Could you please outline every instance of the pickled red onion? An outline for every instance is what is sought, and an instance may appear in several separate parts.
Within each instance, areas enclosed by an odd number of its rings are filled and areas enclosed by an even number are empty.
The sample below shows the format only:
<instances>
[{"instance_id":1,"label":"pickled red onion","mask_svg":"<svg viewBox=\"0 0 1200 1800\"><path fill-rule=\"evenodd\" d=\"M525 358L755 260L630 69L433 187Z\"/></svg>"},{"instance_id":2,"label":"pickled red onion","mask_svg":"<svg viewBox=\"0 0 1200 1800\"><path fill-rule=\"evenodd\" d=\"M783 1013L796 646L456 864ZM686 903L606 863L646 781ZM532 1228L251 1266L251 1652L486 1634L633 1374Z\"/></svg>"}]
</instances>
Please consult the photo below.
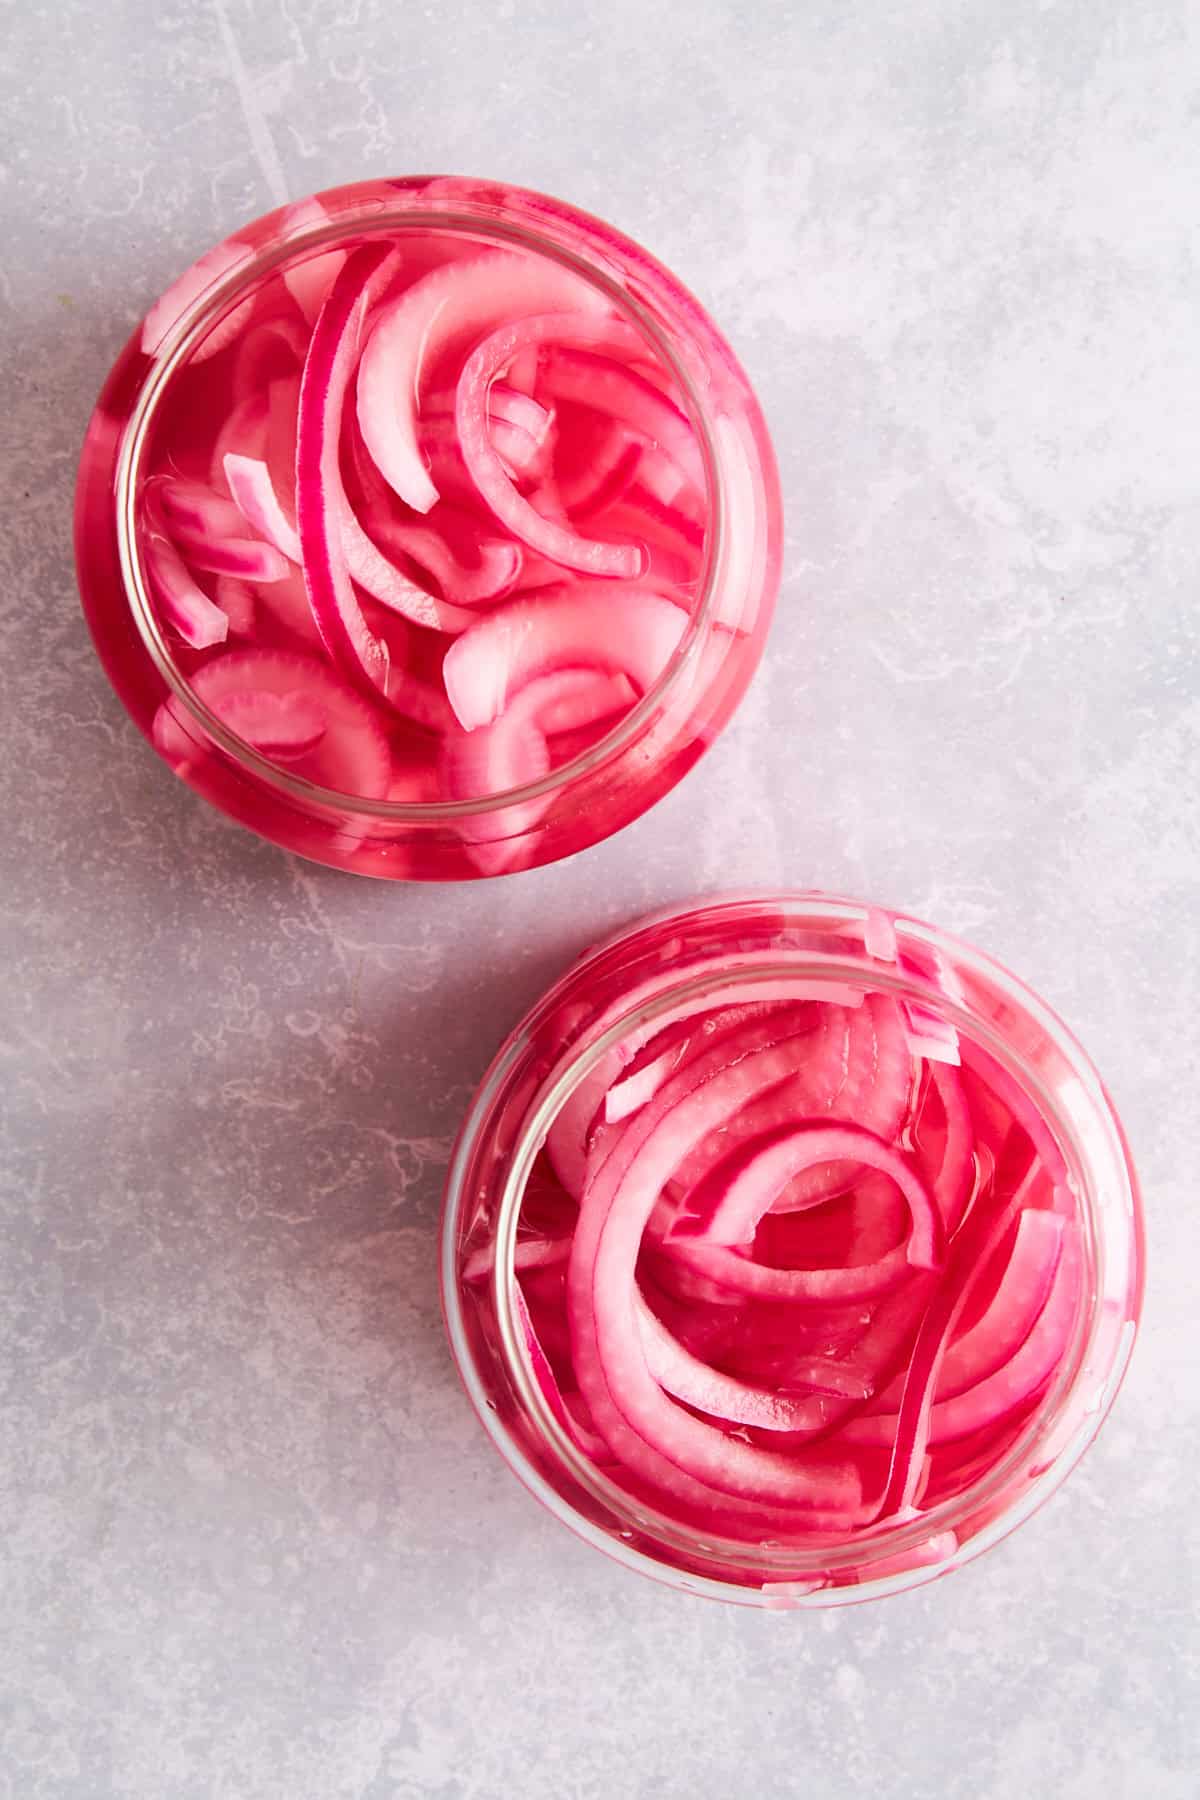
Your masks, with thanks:
<instances>
[{"instance_id":1,"label":"pickled red onion","mask_svg":"<svg viewBox=\"0 0 1200 1800\"><path fill-rule=\"evenodd\" d=\"M588 538L538 510L516 490L491 441L488 420L488 397L491 384L523 349L544 343L618 344L627 347L635 336L628 327L610 321L606 326L588 326L571 314L548 314L504 326L480 343L464 364L457 388L456 417L458 440L463 463L480 494L500 522L531 549L564 566L596 576L636 578L645 567L645 556L638 546Z\"/></svg>"},{"instance_id":2,"label":"pickled red onion","mask_svg":"<svg viewBox=\"0 0 1200 1800\"><path fill-rule=\"evenodd\" d=\"M358 421L364 440L376 464L397 494L418 512L428 513L440 497L421 454L417 433L422 379L458 346L470 346L498 324L524 313L570 308L572 314L603 313L606 304L598 292L569 271L500 250L430 272L382 311L365 346L357 378Z\"/></svg>"},{"instance_id":3,"label":"pickled red onion","mask_svg":"<svg viewBox=\"0 0 1200 1800\"><path fill-rule=\"evenodd\" d=\"M835 1542L867 1522L903 1518L936 1501L943 1476L929 1446L987 1439L1032 1406L1066 1352L1081 1293L1081 1239L1068 1202L1060 1206L1056 1163L1034 1158L1016 1189L998 1186L993 1158L981 1152L957 1067L914 1051L904 1014L892 999L872 994L853 1008L807 1000L805 984L747 1007L733 977L725 1007L708 998L666 1013L602 1059L575 1089L550 1130L546 1148L567 1192L548 1173L555 1259L569 1240L565 1301L546 1287L538 1304L563 1388L575 1386L612 1478L737 1537L788 1529L800 1541ZM840 1173L797 1199L789 1185L816 1168ZM699 1184L680 1177L707 1146Z\"/></svg>"},{"instance_id":4,"label":"pickled red onion","mask_svg":"<svg viewBox=\"0 0 1200 1800\"><path fill-rule=\"evenodd\" d=\"M360 332L373 287L381 287L391 273L396 258L382 246L370 245L353 253L335 279L314 327L302 378L296 461L297 520L307 592L319 633L334 663L351 679L386 694L389 662L385 646L369 631L351 584L350 572L339 529L338 437L344 396L353 375Z\"/></svg>"},{"instance_id":5,"label":"pickled red onion","mask_svg":"<svg viewBox=\"0 0 1200 1800\"><path fill-rule=\"evenodd\" d=\"M384 794L389 776L390 760L386 739L367 703L318 659L293 652L250 649L234 651L205 665L193 676L191 685L197 697L233 731L264 754L280 758L295 772L319 784L343 791ZM185 763L201 749L199 728L190 722L181 702L173 696L160 707L154 723L155 742L173 764Z\"/></svg>"},{"instance_id":6,"label":"pickled red onion","mask_svg":"<svg viewBox=\"0 0 1200 1800\"><path fill-rule=\"evenodd\" d=\"M160 515L148 495L146 503L148 529L144 539L145 556L150 585L162 611L165 623L183 642L197 650L225 642L229 628L229 619L218 605L201 589L168 536Z\"/></svg>"},{"instance_id":7,"label":"pickled red onion","mask_svg":"<svg viewBox=\"0 0 1200 1800\"><path fill-rule=\"evenodd\" d=\"M510 249L472 253L466 238L432 229L305 250L262 277L191 359L151 448L143 500L143 548L152 600L165 628L189 648L189 671L219 662L229 634L264 652L318 657L363 696L373 728L387 735L393 765L384 793L410 802L483 802L558 768L592 747L657 681L681 641L700 594L707 526L701 448L672 369L599 287L546 256ZM464 861L483 874L517 867L533 853L546 808L462 813L453 826ZM249 244L233 239L199 264L147 318L142 343L154 355L202 292L254 255ZM712 634L646 735L647 765L690 724L697 692L717 684L729 640ZM529 684L574 672L588 682L541 713L524 697ZM290 210L285 229L299 233L330 218L317 199ZM256 747L290 769L291 745L282 727Z\"/></svg>"},{"instance_id":8,"label":"pickled red onion","mask_svg":"<svg viewBox=\"0 0 1200 1800\"><path fill-rule=\"evenodd\" d=\"M533 600L514 600L492 610L457 639L446 655L444 666L445 689L461 725L469 731L492 722L528 681L563 668L583 666L629 677L640 692L646 692L663 672L685 631L688 615L670 601L652 592L623 586L594 584L586 597L571 590Z\"/></svg>"}]
</instances>

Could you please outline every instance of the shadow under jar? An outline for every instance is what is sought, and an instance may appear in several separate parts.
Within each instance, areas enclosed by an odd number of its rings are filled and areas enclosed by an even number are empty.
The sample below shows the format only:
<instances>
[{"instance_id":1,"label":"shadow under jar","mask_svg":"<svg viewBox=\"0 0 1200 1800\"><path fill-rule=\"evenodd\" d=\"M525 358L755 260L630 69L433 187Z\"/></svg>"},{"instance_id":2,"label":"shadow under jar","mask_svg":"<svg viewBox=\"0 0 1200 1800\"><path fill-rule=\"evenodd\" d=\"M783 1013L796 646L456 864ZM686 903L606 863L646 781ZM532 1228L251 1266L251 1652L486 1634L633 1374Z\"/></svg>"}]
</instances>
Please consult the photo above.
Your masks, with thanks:
<instances>
[{"instance_id":1,"label":"shadow under jar","mask_svg":"<svg viewBox=\"0 0 1200 1800\"><path fill-rule=\"evenodd\" d=\"M910 918L820 895L723 898L655 916L584 956L510 1034L476 1095L451 1160L442 1233L443 1301L452 1350L478 1416L508 1465L559 1520L628 1567L708 1596L773 1608L838 1605L915 1587L969 1561L1020 1524L1061 1483L1101 1425L1129 1359L1142 1299L1142 1229L1135 1175L1112 1104L1085 1053L1041 1000L982 953Z\"/></svg>"},{"instance_id":2,"label":"shadow under jar","mask_svg":"<svg viewBox=\"0 0 1200 1800\"><path fill-rule=\"evenodd\" d=\"M87 430L76 498L76 554L83 604L101 660L130 715L180 777L220 809L281 846L343 869L402 880L469 879L536 866L587 847L637 817L675 784L727 723L761 655L778 581L782 516L775 465L760 412L737 360L701 307L659 263L610 227L559 202L519 189L457 178L408 178L344 186L263 217L205 256L158 302L115 364Z\"/></svg>"}]
</instances>

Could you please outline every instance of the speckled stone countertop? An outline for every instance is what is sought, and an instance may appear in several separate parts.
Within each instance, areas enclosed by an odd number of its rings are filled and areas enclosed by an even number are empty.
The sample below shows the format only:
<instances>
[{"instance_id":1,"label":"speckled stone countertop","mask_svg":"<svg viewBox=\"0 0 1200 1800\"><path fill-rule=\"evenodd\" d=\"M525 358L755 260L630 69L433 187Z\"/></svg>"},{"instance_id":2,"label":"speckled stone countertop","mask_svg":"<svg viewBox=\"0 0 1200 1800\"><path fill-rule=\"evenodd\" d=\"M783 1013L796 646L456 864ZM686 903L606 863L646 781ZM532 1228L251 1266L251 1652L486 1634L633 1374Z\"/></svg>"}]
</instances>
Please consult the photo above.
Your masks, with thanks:
<instances>
[{"instance_id":1,"label":"speckled stone countertop","mask_svg":"<svg viewBox=\"0 0 1200 1800\"><path fill-rule=\"evenodd\" d=\"M873 1800L1192 1800L1200 1788L1196 1617L1198 1044L1200 440L1200 14L1190 0L911 0L904 8L776 0L502 0L488 7L371 0L12 0L0 10L0 569L3 834L0 850L0 1797L4 1800L585 1800L867 1795ZM573 953L645 908L707 888L815 884L911 908L983 943L1044 991L1090 1046L1126 1119L1147 1190L1151 1259L1145 1330L1113 1419L1066 1489L1004 1548L927 1591L839 1614L760 1616L682 1599L611 1567L542 1514L500 1465L466 1407L443 1346L433 1271L439 1188L455 1123L499 1036ZM505 882L444 891L386 888L303 865L220 820L171 778L125 719L88 647L68 549L73 468L90 403L143 307L195 253L274 202L366 174L435 169L504 175L610 216L676 268L727 328L764 397L789 500L786 575L768 659L729 734L653 815L581 859Z\"/></svg>"}]
</instances>

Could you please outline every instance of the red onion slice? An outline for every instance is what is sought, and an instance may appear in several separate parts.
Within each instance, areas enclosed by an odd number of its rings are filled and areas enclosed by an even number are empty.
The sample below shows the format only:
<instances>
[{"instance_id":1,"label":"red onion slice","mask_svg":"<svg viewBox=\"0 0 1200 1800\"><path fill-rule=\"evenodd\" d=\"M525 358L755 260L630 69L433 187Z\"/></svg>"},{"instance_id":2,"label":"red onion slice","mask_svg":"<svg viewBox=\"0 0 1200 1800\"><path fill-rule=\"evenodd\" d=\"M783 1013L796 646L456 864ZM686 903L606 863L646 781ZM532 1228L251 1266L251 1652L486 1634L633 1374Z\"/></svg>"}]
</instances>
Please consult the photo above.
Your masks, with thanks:
<instances>
[{"instance_id":1,"label":"red onion slice","mask_svg":"<svg viewBox=\"0 0 1200 1800\"><path fill-rule=\"evenodd\" d=\"M729 976L731 984L722 995L721 1022L698 1050L708 1055L726 1034L767 1016L785 1027L778 1036L819 1029L820 1010L810 1002L820 998L851 1009L863 1003L862 991L806 982L801 978L739 983L736 978L753 970L755 957L703 959L690 971L699 977L720 970ZM588 1172L589 1133L602 1109L608 1087L649 1041L679 1020L714 1011L712 997L686 1002L648 1026L632 1034L573 1089L550 1127L546 1150L561 1184L578 1200ZM630 1007L652 996L667 984L661 976L643 981L627 999ZM615 1008L594 1024L597 1032L617 1015ZM792 1009L786 1023L781 1016L788 1007Z\"/></svg>"},{"instance_id":2,"label":"red onion slice","mask_svg":"<svg viewBox=\"0 0 1200 1800\"><path fill-rule=\"evenodd\" d=\"M453 800L490 798L543 777L551 768L547 719L553 719L561 729L573 729L608 715L613 706L614 682L588 669L565 669L529 682L494 722L475 731L448 730L443 740L440 768L445 794ZM550 796L499 808L493 815L462 819L458 826L478 866L487 874L503 874L528 847L519 841L540 822L553 800Z\"/></svg>"},{"instance_id":3,"label":"red onion slice","mask_svg":"<svg viewBox=\"0 0 1200 1800\"><path fill-rule=\"evenodd\" d=\"M318 746L327 728L327 719L323 709L309 693L295 693L284 695L249 688L229 695L220 706L220 717L229 728L265 755L282 764L294 763L309 756Z\"/></svg>"},{"instance_id":4,"label":"red onion slice","mask_svg":"<svg viewBox=\"0 0 1200 1800\"><path fill-rule=\"evenodd\" d=\"M152 493L146 495L144 510L146 526L143 542L147 575L167 628L193 649L204 649L223 643L228 635L229 621L225 613L198 585L169 538L157 501Z\"/></svg>"},{"instance_id":5,"label":"red onion slice","mask_svg":"<svg viewBox=\"0 0 1200 1800\"><path fill-rule=\"evenodd\" d=\"M761 1219L796 1175L825 1162L841 1162L872 1169L889 1177L901 1192L910 1210L911 1226L906 1255L913 1268L938 1268L944 1253L940 1220L929 1191L900 1154L869 1132L853 1125L825 1126L809 1124L769 1143L750 1156L718 1195L708 1217L698 1217L694 1211L677 1223L671 1243L676 1246L682 1237L721 1247L750 1243ZM842 1275L846 1271L819 1271Z\"/></svg>"},{"instance_id":6,"label":"red onion slice","mask_svg":"<svg viewBox=\"0 0 1200 1800\"><path fill-rule=\"evenodd\" d=\"M229 499L204 483L177 477L169 477L147 485L147 491L156 493L164 517L177 543L239 537L244 532L245 520L239 508Z\"/></svg>"},{"instance_id":7,"label":"red onion slice","mask_svg":"<svg viewBox=\"0 0 1200 1800\"><path fill-rule=\"evenodd\" d=\"M462 726L469 731L488 724L502 714L512 695L529 681L567 667L583 667L627 676L642 694L652 687L669 663L688 625L687 613L656 593L617 584L591 584L586 595L577 590L507 602L473 624L451 647L445 658L444 677L449 700Z\"/></svg>"},{"instance_id":8,"label":"red onion slice","mask_svg":"<svg viewBox=\"0 0 1200 1800\"><path fill-rule=\"evenodd\" d=\"M635 1267L643 1233L661 1188L685 1147L735 1112L761 1072L756 1065L763 1056L786 1063L786 1041L746 1055L677 1099L671 1082L631 1124L584 1194L567 1277L574 1362L581 1389L615 1455L630 1468L685 1498L697 1482L748 1500L835 1509L859 1505L861 1488L854 1464L833 1462L819 1466L747 1445L681 1410L664 1394L647 1367L634 1315Z\"/></svg>"},{"instance_id":9,"label":"red onion slice","mask_svg":"<svg viewBox=\"0 0 1200 1800\"><path fill-rule=\"evenodd\" d=\"M683 1196L701 1186L736 1144L789 1128L799 1118L858 1123L887 1142L894 1138L906 1110L911 1087L911 1065L898 1011L887 997L875 994L853 1010L829 1004L820 1012L820 1048L787 1070L776 1089L755 1095L719 1135L695 1148L675 1174L675 1185ZM778 1199L780 1209L805 1206L843 1190L852 1171L834 1163L800 1173Z\"/></svg>"},{"instance_id":10,"label":"red onion slice","mask_svg":"<svg viewBox=\"0 0 1200 1800\"><path fill-rule=\"evenodd\" d=\"M391 280L399 253L368 248L357 252L339 275L312 338L301 391L296 442L297 508L301 553L311 598L314 580L322 604L313 608L331 656L354 659L372 682L397 700L402 675L381 657L385 646L367 630L351 586L352 581L397 614L433 630L460 631L474 621L471 613L440 600L415 584L382 552L355 515L345 492L339 461L339 436L344 399L352 375L358 337L366 311ZM288 409L285 396L272 410L286 431ZM311 576L302 514L307 517L314 564ZM328 545L336 539L336 552L331 559ZM260 490L259 505L268 505ZM392 690L386 685L391 668Z\"/></svg>"},{"instance_id":11,"label":"red onion slice","mask_svg":"<svg viewBox=\"0 0 1200 1800\"><path fill-rule=\"evenodd\" d=\"M517 491L490 439L487 398L492 384L523 348L549 342L615 343L626 347L639 340L631 328L612 321L592 326L570 314L550 314L506 325L479 344L465 363L457 387L456 418L459 448L463 464L483 499L501 523L528 548L563 566L595 576L637 578L646 564L641 547L585 537L561 519L547 516Z\"/></svg>"},{"instance_id":12,"label":"red onion slice","mask_svg":"<svg viewBox=\"0 0 1200 1800\"><path fill-rule=\"evenodd\" d=\"M532 477L536 471L544 469L554 423L554 413L531 396L498 381L492 385L488 400L488 416L490 436L510 475ZM439 445L453 454L458 443L454 421L455 395L452 391L431 401L425 414L421 433L423 447Z\"/></svg>"},{"instance_id":13,"label":"red onion slice","mask_svg":"<svg viewBox=\"0 0 1200 1800\"><path fill-rule=\"evenodd\" d=\"M957 1336L952 1328L935 1381L935 1402L953 1397L984 1380L1012 1359L1032 1330L1043 1311L1060 1258L1067 1222L1056 1214L1029 1209L1018 1217L1006 1266L987 1312L971 1327ZM896 1379L869 1409L870 1414L896 1414L902 1400L903 1382Z\"/></svg>"},{"instance_id":14,"label":"red onion slice","mask_svg":"<svg viewBox=\"0 0 1200 1800\"><path fill-rule=\"evenodd\" d=\"M566 1262L569 1256L571 1240L569 1234L557 1238L541 1237L519 1240L514 1249L513 1266L518 1274L534 1269L555 1267ZM494 1246L490 1243L473 1252L463 1265L463 1280L473 1283L489 1279L495 1266Z\"/></svg>"},{"instance_id":15,"label":"red onion slice","mask_svg":"<svg viewBox=\"0 0 1200 1800\"><path fill-rule=\"evenodd\" d=\"M638 1293L634 1304L642 1346L650 1372L667 1393L727 1424L815 1435L825 1430L844 1408L831 1401L862 1394L861 1383L841 1378L833 1365L812 1358L806 1367L810 1392L804 1396L761 1387L721 1372L686 1349L660 1321Z\"/></svg>"},{"instance_id":16,"label":"red onion slice","mask_svg":"<svg viewBox=\"0 0 1200 1800\"><path fill-rule=\"evenodd\" d=\"M568 1412L560 1386L534 1326L527 1302L518 1284L515 1289L515 1308L531 1370L553 1416L562 1430L585 1454L594 1455L597 1447L595 1436L585 1430L580 1431L572 1414Z\"/></svg>"},{"instance_id":17,"label":"red onion slice","mask_svg":"<svg viewBox=\"0 0 1200 1800\"><path fill-rule=\"evenodd\" d=\"M896 1421L889 1477L881 1509L883 1515L902 1513L913 1504L916 1482L927 1450L938 1375L956 1323L997 1250L1003 1244L1038 1185L1045 1179L1041 1166L1033 1166L1019 1188L995 1212L971 1217L956 1240L947 1276L921 1322L905 1375L903 1392Z\"/></svg>"},{"instance_id":18,"label":"red onion slice","mask_svg":"<svg viewBox=\"0 0 1200 1800\"><path fill-rule=\"evenodd\" d=\"M682 480L704 492L704 469L695 434L688 418L661 390L630 366L594 350L567 346L560 341L547 347L542 356L542 386L549 395L604 414L619 421L624 428L660 447L676 466Z\"/></svg>"},{"instance_id":19,"label":"red onion slice","mask_svg":"<svg viewBox=\"0 0 1200 1800\"><path fill-rule=\"evenodd\" d=\"M305 320L310 326L314 324L336 278L345 264L346 252L338 248L307 255L287 265L283 272L283 281ZM307 226L316 227L327 222L330 216L319 199L313 196L287 207L286 227L290 233L298 233Z\"/></svg>"},{"instance_id":20,"label":"red onion slice","mask_svg":"<svg viewBox=\"0 0 1200 1800\"><path fill-rule=\"evenodd\" d=\"M694 1034L689 1026L684 1026L674 1040L652 1059L614 1081L605 1092L603 1108L605 1124L616 1124L648 1103L684 1060L692 1043Z\"/></svg>"},{"instance_id":21,"label":"red onion slice","mask_svg":"<svg viewBox=\"0 0 1200 1800\"><path fill-rule=\"evenodd\" d=\"M598 291L567 270L520 254L498 251L437 269L417 282L382 311L365 346L357 378L358 422L364 441L380 471L398 496L419 512L427 513L440 498L420 450L418 423L422 382L440 363L462 355L500 323L528 313L570 308L571 316L605 313L608 305Z\"/></svg>"},{"instance_id":22,"label":"red onion slice","mask_svg":"<svg viewBox=\"0 0 1200 1800\"><path fill-rule=\"evenodd\" d=\"M219 576L214 585L214 598L216 603L228 617L230 633L241 638L255 635L257 627L257 605L255 589L249 584L234 576Z\"/></svg>"},{"instance_id":23,"label":"red onion slice","mask_svg":"<svg viewBox=\"0 0 1200 1800\"><path fill-rule=\"evenodd\" d=\"M430 517L436 518L441 529L400 520L375 520L375 526L392 555L407 556L437 584L444 599L458 607L468 608L491 604L506 597L515 586L523 567L520 547L504 539L476 537L469 558L466 546L469 534L451 521L462 516L443 501Z\"/></svg>"},{"instance_id":24,"label":"red onion slice","mask_svg":"<svg viewBox=\"0 0 1200 1800\"><path fill-rule=\"evenodd\" d=\"M1064 1361L1083 1290L1083 1265L1078 1233L1069 1233L1065 1239L1048 1300L1036 1325L1010 1361L970 1388L932 1406L928 1441L936 1446L962 1438L1002 1421L1026 1403L1042 1388Z\"/></svg>"},{"instance_id":25,"label":"red onion slice","mask_svg":"<svg viewBox=\"0 0 1200 1800\"><path fill-rule=\"evenodd\" d=\"M147 356L156 357L181 319L210 289L242 263L248 263L253 253L251 247L234 237L216 246L197 260L166 290L145 315L140 336L141 349ZM255 301L253 296L239 303L226 318L213 328L191 354L193 363L201 363L233 342L241 335L253 313Z\"/></svg>"},{"instance_id":26,"label":"red onion slice","mask_svg":"<svg viewBox=\"0 0 1200 1800\"><path fill-rule=\"evenodd\" d=\"M225 455L223 465L224 473L234 504L246 522L264 539L293 563L300 564L302 556L300 540L294 524L285 512L276 493L267 464L264 460L230 452Z\"/></svg>"},{"instance_id":27,"label":"red onion slice","mask_svg":"<svg viewBox=\"0 0 1200 1800\"><path fill-rule=\"evenodd\" d=\"M386 738L370 706L316 658L292 652L249 649L230 652L210 660L191 677L191 687L199 699L246 742L309 780L350 796L383 797L387 789L392 764ZM210 750L174 696L159 709L154 728L155 743L172 762L189 761Z\"/></svg>"},{"instance_id":28,"label":"red onion slice","mask_svg":"<svg viewBox=\"0 0 1200 1800\"><path fill-rule=\"evenodd\" d=\"M254 539L241 538L205 541L185 538L184 551L186 559L194 568L210 573L228 575L260 584L269 584L285 579L289 572L287 559L269 543Z\"/></svg>"},{"instance_id":29,"label":"red onion slice","mask_svg":"<svg viewBox=\"0 0 1200 1800\"><path fill-rule=\"evenodd\" d=\"M929 1404L923 1430L924 1441L931 1445L942 1445L999 1425L1029 1401L1044 1385L1063 1360L1077 1313L1082 1289L1082 1259L1077 1234L1069 1231L1051 1253L1057 1253L1047 1298L1035 1323L1005 1364L961 1392ZM896 1415L874 1415L853 1419L843 1430L847 1443L884 1447L900 1440ZM896 1486L897 1499L903 1500L904 1487Z\"/></svg>"},{"instance_id":30,"label":"red onion slice","mask_svg":"<svg viewBox=\"0 0 1200 1800\"><path fill-rule=\"evenodd\" d=\"M669 1253L686 1268L734 1296L826 1306L869 1300L893 1293L903 1286L913 1267L903 1245L870 1263L856 1261L844 1267L803 1269L779 1268L755 1261L752 1257L724 1247L687 1240L671 1240Z\"/></svg>"},{"instance_id":31,"label":"red onion slice","mask_svg":"<svg viewBox=\"0 0 1200 1800\"><path fill-rule=\"evenodd\" d=\"M373 296L384 287L395 265L395 255L381 245L368 245L352 254L334 282L314 327L302 378L297 439L297 518L306 587L316 624L330 657L349 679L385 694L388 688L389 660L385 646L368 628L354 592L341 532L344 498L338 466L339 429L345 395L354 370L362 324Z\"/></svg>"}]
</instances>

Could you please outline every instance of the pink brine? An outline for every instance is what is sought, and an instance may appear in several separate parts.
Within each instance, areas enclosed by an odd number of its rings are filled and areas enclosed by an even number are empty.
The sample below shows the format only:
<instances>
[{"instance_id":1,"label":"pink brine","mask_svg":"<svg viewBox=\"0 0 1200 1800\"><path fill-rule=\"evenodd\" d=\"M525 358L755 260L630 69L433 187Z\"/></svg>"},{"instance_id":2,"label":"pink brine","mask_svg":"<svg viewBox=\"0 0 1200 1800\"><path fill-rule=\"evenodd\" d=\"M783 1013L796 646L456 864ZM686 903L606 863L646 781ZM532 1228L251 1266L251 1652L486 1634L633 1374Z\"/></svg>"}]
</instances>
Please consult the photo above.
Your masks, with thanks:
<instances>
[{"instance_id":1,"label":"pink brine","mask_svg":"<svg viewBox=\"0 0 1200 1800\"><path fill-rule=\"evenodd\" d=\"M549 1490L635 1560L712 1579L729 1595L781 1603L799 1586L827 1596L952 1567L1014 1523L1087 1441L1124 1362L1141 1291L1136 1193L1121 1137L1093 1071L1051 1014L993 964L910 921L831 900L717 902L638 928L578 966L514 1034L466 1125L448 1190L445 1275L452 1342L489 1430L545 1499Z\"/></svg>"},{"instance_id":2,"label":"pink brine","mask_svg":"<svg viewBox=\"0 0 1200 1800\"><path fill-rule=\"evenodd\" d=\"M672 784L722 727L758 660L777 577L780 510L769 446L745 377L701 309L658 264L598 222L519 190L446 181L363 184L270 216L202 259L154 307L109 379L85 446L78 501L78 554L85 605L102 656L129 709L176 772L226 810L289 847L365 872L421 878L502 873L578 849L633 817Z\"/></svg>"}]
</instances>

